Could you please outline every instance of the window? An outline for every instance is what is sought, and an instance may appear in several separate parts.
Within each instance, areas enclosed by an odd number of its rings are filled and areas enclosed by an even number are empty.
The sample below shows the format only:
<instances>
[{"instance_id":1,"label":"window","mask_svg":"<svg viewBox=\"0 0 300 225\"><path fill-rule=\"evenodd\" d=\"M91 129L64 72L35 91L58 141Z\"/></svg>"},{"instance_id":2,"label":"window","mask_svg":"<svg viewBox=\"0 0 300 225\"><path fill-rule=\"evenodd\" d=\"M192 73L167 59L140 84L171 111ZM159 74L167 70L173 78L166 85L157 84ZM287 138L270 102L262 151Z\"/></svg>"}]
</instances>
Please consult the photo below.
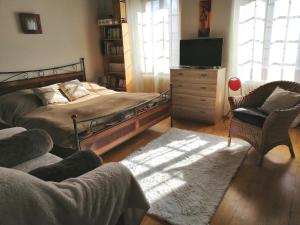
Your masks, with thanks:
<instances>
[{"instance_id":1,"label":"window","mask_svg":"<svg viewBox=\"0 0 300 225\"><path fill-rule=\"evenodd\" d=\"M266 80L270 81L275 80L281 80L300 81L300 0L240 0L239 13L238 38L238 73L242 80L256 80L254 81Z\"/></svg>"},{"instance_id":2,"label":"window","mask_svg":"<svg viewBox=\"0 0 300 225\"><path fill-rule=\"evenodd\" d=\"M144 74L169 74L169 67L173 65L178 65L179 57L179 28L178 1L170 0L160 1L162 0L149 0L144 2L144 11L137 12L138 28L138 36L137 38L139 46L141 61L141 72Z\"/></svg>"}]
</instances>

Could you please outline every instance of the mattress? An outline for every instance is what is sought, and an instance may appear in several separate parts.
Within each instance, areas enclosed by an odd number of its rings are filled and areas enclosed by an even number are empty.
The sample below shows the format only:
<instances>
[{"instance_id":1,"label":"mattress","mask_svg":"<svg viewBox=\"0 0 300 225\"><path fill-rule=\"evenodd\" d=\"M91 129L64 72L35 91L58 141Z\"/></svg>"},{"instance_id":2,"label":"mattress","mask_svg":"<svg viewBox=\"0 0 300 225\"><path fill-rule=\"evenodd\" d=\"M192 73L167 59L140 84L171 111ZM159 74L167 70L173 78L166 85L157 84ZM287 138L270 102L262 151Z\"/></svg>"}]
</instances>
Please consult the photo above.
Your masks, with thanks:
<instances>
[{"instance_id":1,"label":"mattress","mask_svg":"<svg viewBox=\"0 0 300 225\"><path fill-rule=\"evenodd\" d=\"M87 120L93 118L109 115L129 108L159 96L159 93L138 93L116 92L100 86L94 83L84 82L84 86L89 90L90 94L67 104L63 104L43 106L40 100L35 95L33 90L29 89L18 91L1 96L0 97L0 119L12 126L24 127L28 129L38 128L46 130L52 138L55 145L65 148L75 148L74 128L71 116L75 114L77 115L78 120ZM81 123L78 127L79 133L85 132L89 127L91 123Z\"/></svg>"}]
</instances>

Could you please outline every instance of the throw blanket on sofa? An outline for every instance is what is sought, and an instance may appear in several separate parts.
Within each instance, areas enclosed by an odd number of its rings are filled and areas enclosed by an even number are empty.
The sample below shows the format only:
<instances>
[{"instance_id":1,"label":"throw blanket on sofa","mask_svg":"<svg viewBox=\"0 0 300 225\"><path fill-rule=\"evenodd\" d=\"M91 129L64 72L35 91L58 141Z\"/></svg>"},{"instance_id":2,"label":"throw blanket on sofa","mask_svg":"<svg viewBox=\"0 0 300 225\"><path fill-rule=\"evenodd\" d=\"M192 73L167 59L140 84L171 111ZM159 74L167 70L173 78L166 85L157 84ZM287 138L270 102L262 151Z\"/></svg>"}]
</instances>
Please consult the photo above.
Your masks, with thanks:
<instances>
[{"instance_id":1,"label":"throw blanket on sofa","mask_svg":"<svg viewBox=\"0 0 300 225\"><path fill-rule=\"evenodd\" d=\"M0 168L0 225L14 225L18 224L23 225L64 225L68 224L85 225L136 225L140 224L149 206L140 187L128 169L117 163L111 163L102 166L77 178L69 179L59 183L53 182L46 182L25 173L12 169Z\"/></svg>"}]
</instances>

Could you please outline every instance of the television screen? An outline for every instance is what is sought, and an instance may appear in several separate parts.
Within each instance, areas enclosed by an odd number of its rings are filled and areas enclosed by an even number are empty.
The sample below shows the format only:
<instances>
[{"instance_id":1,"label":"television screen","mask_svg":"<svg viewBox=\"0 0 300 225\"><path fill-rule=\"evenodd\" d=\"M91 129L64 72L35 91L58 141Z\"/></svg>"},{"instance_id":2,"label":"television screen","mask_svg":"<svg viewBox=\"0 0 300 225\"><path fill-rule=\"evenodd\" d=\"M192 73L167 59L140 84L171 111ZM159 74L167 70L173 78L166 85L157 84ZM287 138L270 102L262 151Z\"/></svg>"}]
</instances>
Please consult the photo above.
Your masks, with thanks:
<instances>
[{"instance_id":1,"label":"television screen","mask_svg":"<svg viewBox=\"0 0 300 225\"><path fill-rule=\"evenodd\" d=\"M205 39L201 39L181 40L180 43L180 65L182 66L205 67L212 67L221 66L222 54L222 49L223 39L221 38L207 38Z\"/></svg>"}]
</instances>

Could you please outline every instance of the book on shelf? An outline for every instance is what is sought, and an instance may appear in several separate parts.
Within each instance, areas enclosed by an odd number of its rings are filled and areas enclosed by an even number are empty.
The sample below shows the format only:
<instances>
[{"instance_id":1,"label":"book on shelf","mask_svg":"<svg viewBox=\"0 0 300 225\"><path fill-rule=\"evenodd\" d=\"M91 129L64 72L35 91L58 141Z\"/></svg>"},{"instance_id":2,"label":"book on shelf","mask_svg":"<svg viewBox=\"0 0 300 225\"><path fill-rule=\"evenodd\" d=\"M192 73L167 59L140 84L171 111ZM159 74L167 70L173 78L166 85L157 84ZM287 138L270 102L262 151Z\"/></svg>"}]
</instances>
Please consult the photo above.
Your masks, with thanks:
<instances>
[{"instance_id":1,"label":"book on shelf","mask_svg":"<svg viewBox=\"0 0 300 225\"><path fill-rule=\"evenodd\" d=\"M123 78L121 78L113 76L106 75L99 78L99 84L107 88L118 90L126 90L126 80Z\"/></svg>"},{"instance_id":2,"label":"book on shelf","mask_svg":"<svg viewBox=\"0 0 300 225\"><path fill-rule=\"evenodd\" d=\"M109 63L108 68L110 73L111 72L117 72L121 73L125 71L124 63Z\"/></svg>"},{"instance_id":3,"label":"book on shelf","mask_svg":"<svg viewBox=\"0 0 300 225\"><path fill-rule=\"evenodd\" d=\"M107 56L118 56L123 54L123 46L118 45L114 45L116 44L110 42L106 42L105 44L104 42L104 55Z\"/></svg>"},{"instance_id":4,"label":"book on shelf","mask_svg":"<svg viewBox=\"0 0 300 225\"><path fill-rule=\"evenodd\" d=\"M115 39L117 40L122 38L121 32L121 28L117 28L107 27L104 29L104 39L106 39L111 40L109 39L115 40Z\"/></svg>"}]
</instances>

